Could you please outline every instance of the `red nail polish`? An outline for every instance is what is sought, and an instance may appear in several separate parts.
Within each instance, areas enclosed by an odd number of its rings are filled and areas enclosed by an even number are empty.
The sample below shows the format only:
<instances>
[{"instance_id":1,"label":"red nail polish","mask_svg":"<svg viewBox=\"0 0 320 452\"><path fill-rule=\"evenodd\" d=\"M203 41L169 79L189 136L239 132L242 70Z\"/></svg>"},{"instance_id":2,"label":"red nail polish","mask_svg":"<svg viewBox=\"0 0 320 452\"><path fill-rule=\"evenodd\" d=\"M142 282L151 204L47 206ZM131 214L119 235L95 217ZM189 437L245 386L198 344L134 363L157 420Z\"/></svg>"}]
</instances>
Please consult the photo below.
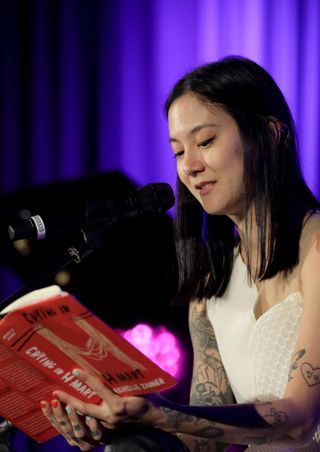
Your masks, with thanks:
<instances>
[{"instance_id":1,"label":"red nail polish","mask_svg":"<svg viewBox=\"0 0 320 452\"><path fill-rule=\"evenodd\" d=\"M59 403L58 400L55 400L51 401L51 406L54 408L58 408L59 407Z\"/></svg>"}]
</instances>

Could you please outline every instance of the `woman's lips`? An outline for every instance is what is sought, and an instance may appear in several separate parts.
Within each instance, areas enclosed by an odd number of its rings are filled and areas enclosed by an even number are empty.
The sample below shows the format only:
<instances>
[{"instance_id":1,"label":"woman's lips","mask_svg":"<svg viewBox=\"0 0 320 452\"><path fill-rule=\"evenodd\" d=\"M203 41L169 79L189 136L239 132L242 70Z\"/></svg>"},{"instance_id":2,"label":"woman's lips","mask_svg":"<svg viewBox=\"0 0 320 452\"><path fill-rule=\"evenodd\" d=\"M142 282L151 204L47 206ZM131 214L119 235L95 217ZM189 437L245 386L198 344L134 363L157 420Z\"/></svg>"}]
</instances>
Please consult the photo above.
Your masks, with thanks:
<instances>
[{"instance_id":1,"label":"woman's lips","mask_svg":"<svg viewBox=\"0 0 320 452\"><path fill-rule=\"evenodd\" d=\"M196 189L200 195L204 195L212 191L212 190L216 183L216 181L210 181L206 182L200 183L195 186Z\"/></svg>"}]
</instances>

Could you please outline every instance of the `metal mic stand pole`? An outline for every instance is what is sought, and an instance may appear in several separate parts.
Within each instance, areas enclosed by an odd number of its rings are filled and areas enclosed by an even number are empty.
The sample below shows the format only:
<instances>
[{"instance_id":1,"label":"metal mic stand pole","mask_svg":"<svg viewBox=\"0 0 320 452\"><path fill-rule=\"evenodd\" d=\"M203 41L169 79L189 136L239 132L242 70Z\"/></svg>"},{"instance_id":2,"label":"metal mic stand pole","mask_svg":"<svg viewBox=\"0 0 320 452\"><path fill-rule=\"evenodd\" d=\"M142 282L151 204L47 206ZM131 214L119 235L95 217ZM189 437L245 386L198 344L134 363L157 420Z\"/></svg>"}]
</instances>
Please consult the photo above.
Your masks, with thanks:
<instances>
[{"instance_id":1,"label":"metal mic stand pole","mask_svg":"<svg viewBox=\"0 0 320 452\"><path fill-rule=\"evenodd\" d=\"M38 288L43 282L47 280L58 272L64 269L73 263L80 263L86 257L91 254L95 250L87 243L87 238L84 233L84 239L76 246L69 247L67 250L68 254L69 255L58 264L51 267L41 274L16 291L11 295L2 301L0 303L0 311L6 307L12 303L12 302L26 294ZM93 240L91 240L92 243L97 243Z\"/></svg>"}]
</instances>

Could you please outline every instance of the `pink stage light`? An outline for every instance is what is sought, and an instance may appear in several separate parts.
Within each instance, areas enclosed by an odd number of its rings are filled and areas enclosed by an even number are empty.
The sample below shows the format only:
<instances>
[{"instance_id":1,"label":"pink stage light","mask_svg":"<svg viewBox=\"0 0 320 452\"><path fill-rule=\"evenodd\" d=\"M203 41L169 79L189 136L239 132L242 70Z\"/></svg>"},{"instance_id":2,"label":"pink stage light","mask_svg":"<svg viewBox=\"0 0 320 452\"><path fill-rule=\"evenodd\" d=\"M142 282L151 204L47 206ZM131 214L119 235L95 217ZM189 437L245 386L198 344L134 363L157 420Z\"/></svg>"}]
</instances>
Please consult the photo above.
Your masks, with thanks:
<instances>
[{"instance_id":1,"label":"pink stage light","mask_svg":"<svg viewBox=\"0 0 320 452\"><path fill-rule=\"evenodd\" d=\"M146 324L139 324L128 330L119 332L126 340L132 344L160 367L171 375L177 377L182 366L183 356L182 348L177 337L163 326L157 328L153 328Z\"/></svg>"}]
</instances>

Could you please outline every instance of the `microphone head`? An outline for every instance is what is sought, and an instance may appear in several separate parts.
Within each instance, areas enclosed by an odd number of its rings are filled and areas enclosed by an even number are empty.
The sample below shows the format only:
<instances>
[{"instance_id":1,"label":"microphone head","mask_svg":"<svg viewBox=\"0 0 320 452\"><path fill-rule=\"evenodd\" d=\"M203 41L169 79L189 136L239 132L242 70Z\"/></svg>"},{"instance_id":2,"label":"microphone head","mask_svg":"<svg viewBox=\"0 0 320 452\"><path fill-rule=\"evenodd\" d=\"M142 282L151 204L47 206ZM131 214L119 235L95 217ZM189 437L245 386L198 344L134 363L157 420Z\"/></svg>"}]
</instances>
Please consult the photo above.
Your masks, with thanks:
<instances>
[{"instance_id":1,"label":"microphone head","mask_svg":"<svg viewBox=\"0 0 320 452\"><path fill-rule=\"evenodd\" d=\"M27 220L19 220L14 223L14 225L9 225L8 227L8 231L9 239L12 241L29 238L35 238L36 236L34 228L30 219L25 219Z\"/></svg>"},{"instance_id":2,"label":"microphone head","mask_svg":"<svg viewBox=\"0 0 320 452\"><path fill-rule=\"evenodd\" d=\"M137 192L141 203L142 211L145 213L161 213L166 211L174 206L175 200L174 193L170 185L166 183L151 183L153 184L148 184L138 189Z\"/></svg>"}]
</instances>

